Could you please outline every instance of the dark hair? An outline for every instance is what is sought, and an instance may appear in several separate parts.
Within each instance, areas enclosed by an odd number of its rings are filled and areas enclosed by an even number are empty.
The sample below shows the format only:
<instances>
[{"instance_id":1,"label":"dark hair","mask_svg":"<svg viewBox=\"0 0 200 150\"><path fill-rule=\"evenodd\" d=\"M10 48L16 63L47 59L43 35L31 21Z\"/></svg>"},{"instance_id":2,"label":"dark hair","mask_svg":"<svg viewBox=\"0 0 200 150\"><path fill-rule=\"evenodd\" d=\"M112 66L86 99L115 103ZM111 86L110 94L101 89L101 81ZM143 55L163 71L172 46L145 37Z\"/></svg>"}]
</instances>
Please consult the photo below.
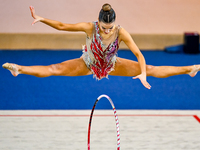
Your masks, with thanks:
<instances>
[{"instance_id":1,"label":"dark hair","mask_svg":"<svg viewBox=\"0 0 200 150\"><path fill-rule=\"evenodd\" d=\"M101 21L105 23L110 23L114 22L116 17L115 12L112 8L110 4L107 3L103 5L101 10L99 14L99 21Z\"/></svg>"}]
</instances>

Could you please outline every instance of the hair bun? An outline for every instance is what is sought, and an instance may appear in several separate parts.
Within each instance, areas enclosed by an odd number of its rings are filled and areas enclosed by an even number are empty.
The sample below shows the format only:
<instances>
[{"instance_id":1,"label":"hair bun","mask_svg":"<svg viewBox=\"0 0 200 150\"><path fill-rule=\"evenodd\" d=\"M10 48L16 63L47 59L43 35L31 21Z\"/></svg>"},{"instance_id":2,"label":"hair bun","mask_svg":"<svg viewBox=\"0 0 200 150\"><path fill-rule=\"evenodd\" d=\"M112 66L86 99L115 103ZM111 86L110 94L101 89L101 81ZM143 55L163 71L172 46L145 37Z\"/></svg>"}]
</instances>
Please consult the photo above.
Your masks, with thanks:
<instances>
[{"instance_id":1,"label":"hair bun","mask_svg":"<svg viewBox=\"0 0 200 150\"><path fill-rule=\"evenodd\" d=\"M110 4L107 3L103 5L102 8L103 11L110 11L112 9Z\"/></svg>"}]
</instances>

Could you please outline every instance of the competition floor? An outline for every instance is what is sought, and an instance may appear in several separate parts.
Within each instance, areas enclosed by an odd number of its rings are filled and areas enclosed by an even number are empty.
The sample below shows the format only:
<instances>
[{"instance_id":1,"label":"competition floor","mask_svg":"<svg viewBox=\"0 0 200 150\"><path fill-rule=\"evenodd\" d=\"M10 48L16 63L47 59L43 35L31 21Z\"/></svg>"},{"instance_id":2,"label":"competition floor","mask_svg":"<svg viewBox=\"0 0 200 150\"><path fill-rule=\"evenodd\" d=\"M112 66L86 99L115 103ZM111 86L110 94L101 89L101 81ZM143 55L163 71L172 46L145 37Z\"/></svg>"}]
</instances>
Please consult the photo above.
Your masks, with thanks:
<instances>
[{"instance_id":1,"label":"competition floor","mask_svg":"<svg viewBox=\"0 0 200 150\"><path fill-rule=\"evenodd\" d=\"M24 75L20 75L15 78L6 70L0 67L0 150L87 150L87 135L90 112L94 103L96 98L101 94L106 94L111 97L115 105L119 119L121 139L121 150L200 150L200 101L199 96L200 72L193 79L187 75L183 75L160 79L148 77L148 81L152 85L152 89L148 90L143 87L139 80L132 80L132 78L110 76L108 80L97 81L90 76L78 77L56 77L40 78ZM102 100L97 105L92 122L91 137L91 150L117 150L117 137L115 119L109 103ZM22 51L0 51L0 63L11 62L24 65L46 65L63 61L81 56L81 51ZM182 53L170 54L165 52L149 51L142 51L148 63L154 65L173 65L177 66L199 64L200 55L187 55ZM130 51L119 51L119 57L131 59L135 59Z\"/></svg>"},{"instance_id":2,"label":"competition floor","mask_svg":"<svg viewBox=\"0 0 200 150\"><path fill-rule=\"evenodd\" d=\"M87 133L89 120L90 110L72 110L61 111L63 110L51 111L36 110L34 111L27 110L25 111L0 111L0 149L3 150L80 150L87 149ZM170 110L166 111L134 110L116 110L119 118L121 139L121 149L124 150L200 150L200 111L176 111ZM92 123L91 136L91 150L117 150L117 142L115 120L112 110L95 110Z\"/></svg>"}]
</instances>

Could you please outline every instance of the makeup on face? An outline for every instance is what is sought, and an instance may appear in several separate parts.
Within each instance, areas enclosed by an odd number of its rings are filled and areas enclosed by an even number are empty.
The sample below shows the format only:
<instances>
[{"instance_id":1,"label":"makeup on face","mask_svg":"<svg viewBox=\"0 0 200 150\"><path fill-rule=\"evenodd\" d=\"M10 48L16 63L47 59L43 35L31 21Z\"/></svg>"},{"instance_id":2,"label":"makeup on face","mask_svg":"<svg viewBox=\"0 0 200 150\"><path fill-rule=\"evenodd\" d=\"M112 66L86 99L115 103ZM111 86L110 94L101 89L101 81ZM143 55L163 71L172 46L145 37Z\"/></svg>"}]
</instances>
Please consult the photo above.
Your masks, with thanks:
<instances>
[{"instance_id":1,"label":"makeup on face","mask_svg":"<svg viewBox=\"0 0 200 150\"><path fill-rule=\"evenodd\" d=\"M108 34L114 29L115 25L114 23L110 23L108 24L101 22L99 22L99 26L101 27L99 27L101 30L102 31L106 34Z\"/></svg>"}]
</instances>

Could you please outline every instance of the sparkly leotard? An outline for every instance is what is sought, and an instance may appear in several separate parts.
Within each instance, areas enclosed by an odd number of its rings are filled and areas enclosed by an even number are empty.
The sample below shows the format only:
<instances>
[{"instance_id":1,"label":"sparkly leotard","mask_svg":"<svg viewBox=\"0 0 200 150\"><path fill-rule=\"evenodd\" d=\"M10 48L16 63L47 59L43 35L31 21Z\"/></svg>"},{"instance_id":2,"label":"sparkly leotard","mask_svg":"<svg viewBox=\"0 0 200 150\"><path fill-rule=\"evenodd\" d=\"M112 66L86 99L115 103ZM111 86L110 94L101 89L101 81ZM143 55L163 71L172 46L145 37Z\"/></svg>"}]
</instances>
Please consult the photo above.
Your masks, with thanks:
<instances>
[{"instance_id":1,"label":"sparkly leotard","mask_svg":"<svg viewBox=\"0 0 200 150\"><path fill-rule=\"evenodd\" d=\"M118 36L120 26L116 26L112 35L107 39L103 39L100 35L99 30L98 23L97 21L92 25L94 25L93 29L93 34L91 38L87 37L86 43L87 44L83 46L83 54L82 56L84 61L87 66L92 72L95 78L99 80L105 77L107 78L109 73L113 70L114 70L114 68L116 60L116 55L119 47Z\"/></svg>"}]
</instances>

